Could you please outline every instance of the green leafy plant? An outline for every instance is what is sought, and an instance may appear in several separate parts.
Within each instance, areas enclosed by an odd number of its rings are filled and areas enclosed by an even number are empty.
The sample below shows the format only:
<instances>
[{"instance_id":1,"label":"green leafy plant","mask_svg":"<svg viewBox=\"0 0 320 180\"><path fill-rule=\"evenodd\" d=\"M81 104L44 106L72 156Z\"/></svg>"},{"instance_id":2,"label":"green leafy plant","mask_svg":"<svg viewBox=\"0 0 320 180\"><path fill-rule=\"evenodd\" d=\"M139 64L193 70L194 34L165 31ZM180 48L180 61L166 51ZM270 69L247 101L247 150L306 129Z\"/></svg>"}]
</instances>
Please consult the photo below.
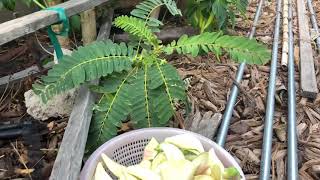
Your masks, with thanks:
<instances>
[{"instance_id":1,"label":"green leafy plant","mask_svg":"<svg viewBox=\"0 0 320 180\"><path fill-rule=\"evenodd\" d=\"M3 8L7 9L11 11L14 11L16 5L16 1L18 0L0 0L0 9L4 9ZM25 4L29 7L33 4L34 4L43 9L46 7L42 4L44 4L46 3L41 0L22 0L21 2Z\"/></svg>"},{"instance_id":2,"label":"green leafy plant","mask_svg":"<svg viewBox=\"0 0 320 180\"><path fill-rule=\"evenodd\" d=\"M230 21L234 26L236 13L240 13L240 14L244 15L246 8L248 4L248 0L188 0L186 14L189 20L193 26L200 28L200 32L218 30L225 28Z\"/></svg>"},{"instance_id":3,"label":"green leafy plant","mask_svg":"<svg viewBox=\"0 0 320 180\"><path fill-rule=\"evenodd\" d=\"M128 123L134 128L166 126L174 114L176 103L183 103L187 101L185 86L176 69L165 60L165 56L176 52L180 54L189 54L196 56L202 53L214 52L218 56L226 52L237 62L246 62L250 64L265 64L270 58L270 53L264 45L259 44L254 40L238 37L227 36L220 33L205 33L190 37L184 35L179 40L166 45L162 44L154 33L162 23L150 16L153 10L160 6L166 6L172 15L182 15L173 0L146 0L138 5L132 12L132 16L121 16L116 18L114 22L115 26L127 32L139 40L129 45L123 43L117 44L110 41L103 42L99 41L74 51L71 56L64 56L59 64L55 65L39 82L33 85L34 92L45 102L56 95L62 92L98 78L102 78L99 85L89 85L92 91L99 93L101 96L94 108L94 114L91 123L87 147L92 150L116 135L124 123Z\"/></svg>"}]
</instances>

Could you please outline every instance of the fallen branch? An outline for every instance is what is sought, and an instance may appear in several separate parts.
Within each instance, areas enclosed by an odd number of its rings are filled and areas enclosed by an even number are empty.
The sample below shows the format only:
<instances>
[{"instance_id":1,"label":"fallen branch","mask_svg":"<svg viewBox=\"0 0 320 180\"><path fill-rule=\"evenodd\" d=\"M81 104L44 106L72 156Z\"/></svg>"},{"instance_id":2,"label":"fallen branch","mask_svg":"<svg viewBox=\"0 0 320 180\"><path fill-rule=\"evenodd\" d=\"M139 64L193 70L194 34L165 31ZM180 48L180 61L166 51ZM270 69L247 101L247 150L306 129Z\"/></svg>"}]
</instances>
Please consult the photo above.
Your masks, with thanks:
<instances>
[{"instance_id":1,"label":"fallen branch","mask_svg":"<svg viewBox=\"0 0 320 180\"><path fill-rule=\"evenodd\" d=\"M0 88L4 85L8 83L9 83L20 80L28 76L39 73L41 72L40 68L36 65L34 65L22 71L15 73L14 74L3 77L0 78ZM52 67L53 63L48 63L48 64L44 66L44 70L48 69Z\"/></svg>"},{"instance_id":2,"label":"fallen branch","mask_svg":"<svg viewBox=\"0 0 320 180\"><path fill-rule=\"evenodd\" d=\"M183 35L184 34L189 35L187 36L198 34L199 32L199 31L193 28L188 26L183 26L185 27L180 27L167 29L163 29L160 33L156 33L156 34L160 40L161 40L165 43L170 42L177 39ZM129 42L129 35L126 33L122 33L124 34L117 34L113 35L113 40L116 42Z\"/></svg>"},{"instance_id":3,"label":"fallen branch","mask_svg":"<svg viewBox=\"0 0 320 180\"><path fill-rule=\"evenodd\" d=\"M24 54L28 49L27 45L25 45L12 49L6 53L0 56L0 63L7 63L20 56Z\"/></svg>"}]
</instances>

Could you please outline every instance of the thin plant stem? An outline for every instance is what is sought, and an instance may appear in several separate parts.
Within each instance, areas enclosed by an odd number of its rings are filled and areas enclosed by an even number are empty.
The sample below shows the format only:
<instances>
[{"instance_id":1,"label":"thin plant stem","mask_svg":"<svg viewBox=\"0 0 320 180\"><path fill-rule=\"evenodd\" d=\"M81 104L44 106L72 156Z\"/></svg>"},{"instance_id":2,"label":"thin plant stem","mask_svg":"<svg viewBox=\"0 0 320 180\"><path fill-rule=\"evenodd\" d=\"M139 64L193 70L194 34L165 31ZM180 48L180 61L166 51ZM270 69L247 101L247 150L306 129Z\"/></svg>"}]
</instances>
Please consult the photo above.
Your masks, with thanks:
<instances>
[{"instance_id":1,"label":"thin plant stem","mask_svg":"<svg viewBox=\"0 0 320 180\"><path fill-rule=\"evenodd\" d=\"M43 0L44 3L47 8L49 6L47 2L47 0Z\"/></svg>"},{"instance_id":2,"label":"thin plant stem","mask_svg":"<svg viewBox=\"0 0 320 180\"><path fill-rule=\"evenodd\" d=\"M32 0L36 5L42 9L46 9L47 8L43 5L37 0Z\"/></svg>"}]
</instances>

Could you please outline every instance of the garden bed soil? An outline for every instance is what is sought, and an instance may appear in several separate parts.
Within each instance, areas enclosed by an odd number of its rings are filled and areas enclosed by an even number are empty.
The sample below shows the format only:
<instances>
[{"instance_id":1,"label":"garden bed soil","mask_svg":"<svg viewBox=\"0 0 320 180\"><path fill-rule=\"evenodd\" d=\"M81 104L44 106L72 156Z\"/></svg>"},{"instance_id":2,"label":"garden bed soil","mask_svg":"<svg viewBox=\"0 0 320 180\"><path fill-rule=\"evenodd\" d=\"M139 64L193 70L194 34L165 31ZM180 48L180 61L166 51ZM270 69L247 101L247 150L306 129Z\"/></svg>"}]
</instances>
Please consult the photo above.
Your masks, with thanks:
<instances>
[{"instance_id":1,"label":"garden bed soil","mask_svg":"<svg viewBox=\"0 0 320 180\"><path fill-rule=\"evenodd\" d=\"M264 122L269 74L270 69L267 64L266 66L247 66L245 72L243 81L238 86L240 91L233 114L233 116L226 142L225 148L234 155L243 169L247 179L259 179L261 152L263 138ZM222 57L219 63L213 54L199 58L193 58L189 56L177 57L172 62L178 69L182 77L188 84L188 97L192 105L191 114L186 118L186 122L193 121L202 121L221 113L223 114L230 91L230 87L235 83L234 79L238 65L235 64L226 57ZM298 41L297 37L298 29L294 28L295 40L295 54L297 105L297 122L299 171L300 179L320 179L320 154L320 95L314 100L309 100L302 97L300 92ZM273 126L272 171L272 179L285 179L286 175L287 139L287 90L288 84L287 70L278 68L278 76L276 82L276 99L275 114ZM275 15L275 2L266 2L261 17L258 24L256 35L257 39L265 43L272 49L272 46ZM254 17L255 11L256 3L251 3L247 16L248 20L239 19L235 30L239 34L246 35L249 31ZM320 72L319 55L315 62L318 84L320 84ZM296 12L294 12L294 27L297 27L297 23ZM319 5L316 11L319 19L320 16L320 9ZM180 109L181 114L185 113L184 109ZM281 53L279 59L278 67L280 67L280 63ZM185 127L190 129L190 123ZM317 54L315 50L313 54Z\"/></svg>"}]
</instances>

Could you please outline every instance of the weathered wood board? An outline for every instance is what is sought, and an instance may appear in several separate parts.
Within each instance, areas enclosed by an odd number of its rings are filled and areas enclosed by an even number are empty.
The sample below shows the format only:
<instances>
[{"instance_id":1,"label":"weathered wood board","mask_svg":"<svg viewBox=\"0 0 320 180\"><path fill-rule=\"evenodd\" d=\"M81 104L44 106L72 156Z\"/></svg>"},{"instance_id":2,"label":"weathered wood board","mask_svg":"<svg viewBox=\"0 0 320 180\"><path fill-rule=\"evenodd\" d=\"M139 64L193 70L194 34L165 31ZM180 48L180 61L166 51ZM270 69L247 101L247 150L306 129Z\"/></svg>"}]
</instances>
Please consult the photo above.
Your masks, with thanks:
<instances>
[{"instance_id":1,"label":"weathered wood board","mask_svg":"<svg viewBox=\"0 0 320 180\"><path fill-rule=\"evenodd\" d=\"M104 30L103 31L101 30L99 31L97 36L97 40L107 40L109 38L111 29L112 26L108 23L103 23L100 28ZM103 22L112 22L113 18L114 10L112 8L108 8L105 13L105 15L103 19Z\"/></svg>"},{"instance_id":2,"label":"weathered wood board","mask_svg":"<svg viewBox=\"0 0 320 180\"><path fill-rule=\"evenodd\" d=\"M50 25L58 22L58 16L56 12L52 11L43 10L13 20L0 24L0 45L4 44L15 39L36 31L42 28L46 27ZM59 7L64 8L68 17L77 14L86 10L91 9L101 4L110 1L108 0L70 0L66 2L53 7Z\"/></svg>"},{"instance_id":3,"label":"weathered wood board","mask_svg":"<svg viewBox=\"0 0 320 180\"><path fill-rule=\"evenodd\" d=\"M61 145L56 159L54 165L50 178L50 180L77 180L81 169L82 161L84 153L92 115L92 109L94 104L95 98L93 93L89 91L89 89L83 86L80 89L79 95L77 96L74 107L69 119L67 127L65 131ZM112 18L107 18L106 21L101 28L99 34L105 34L100 36L97 40L105 40L108 38L106 35L110 34L110 30L112 25ZM109 15L113 17L113 10ZM95 81L96 84L99 81Z\"/></svg>"},{"instance_id":4,"label":"weathered wood board","mask_svg":"<svg viewBox=\"0 0 320 180\"><path fill-rule=\"evenodd\" d=\"M19 72L15 73L11 75L5 76L0 78L0 88L7 85L8 83L12 83L13 82L18 81L31 75L39 73L41 71L38 66L35 65ZM44 68L45 70L51 68L53 65L53 63L50 63L44 66Z\"/></svg>"},{"instance_id":5,"label":"weathered wood board","mask_svg":"<svg viewBox=\"0 0 320 180\"><path fill-rule=\"evenodd\" d=\"M297 8L298 22L299 30L300 52L300 76L301 82L302 96L310 98L315 98L318 92L318 89L316 79L315 68L314 63L313 50L311 44L312 41L310 35L309 23L309 19L307 16L306 8L304 0L297 0Z\"/></svg>"}]
</instances>

